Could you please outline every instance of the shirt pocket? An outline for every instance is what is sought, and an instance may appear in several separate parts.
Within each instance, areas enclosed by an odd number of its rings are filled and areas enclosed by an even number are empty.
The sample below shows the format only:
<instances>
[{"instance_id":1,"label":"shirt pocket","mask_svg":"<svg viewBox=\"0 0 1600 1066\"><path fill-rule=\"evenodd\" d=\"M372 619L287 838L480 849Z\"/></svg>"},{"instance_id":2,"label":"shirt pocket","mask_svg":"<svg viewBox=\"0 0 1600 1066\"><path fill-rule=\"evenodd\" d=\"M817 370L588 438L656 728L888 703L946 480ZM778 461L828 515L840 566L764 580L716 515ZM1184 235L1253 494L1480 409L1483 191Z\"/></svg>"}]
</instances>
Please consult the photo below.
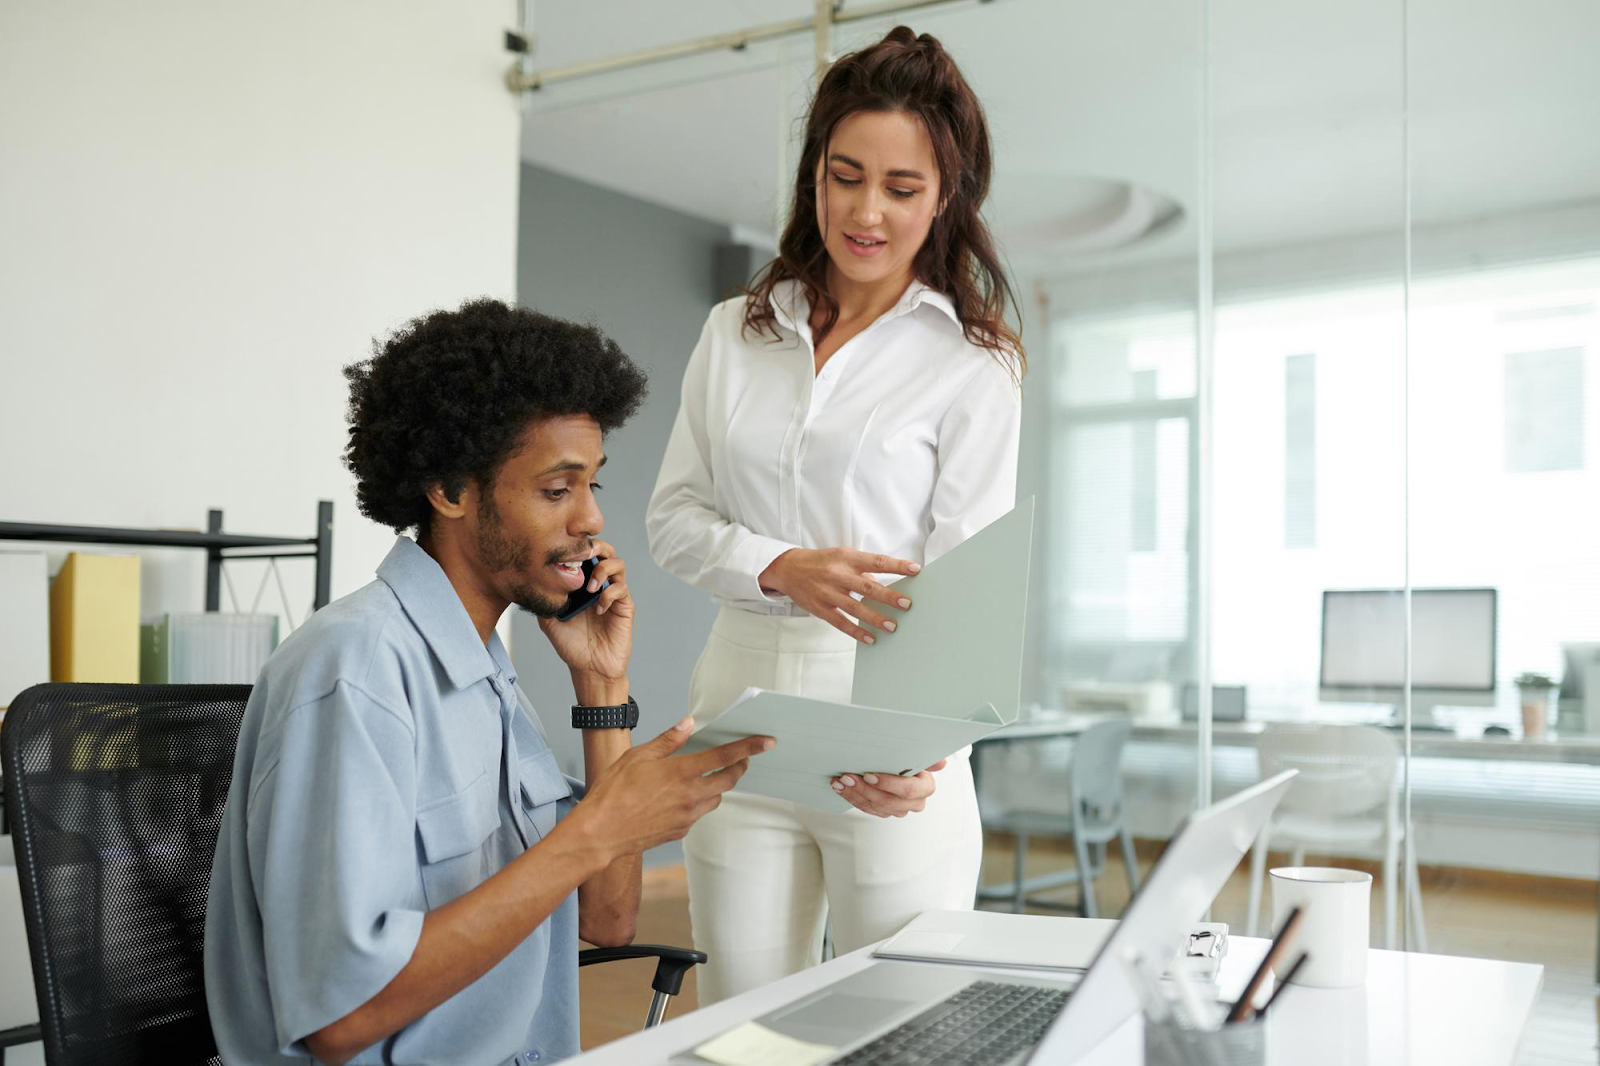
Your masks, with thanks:
<instances>
[{"instance_id":1,"label":"shirt pocket","mask_svg":"<svg viewBox=\"0 0 1600 1066\"><path fill-rule=\"evenodd\" d=\"M416 822L422 853L421 874L424 892L430 909L435 909L475 888L495 872L491 867L491 848L485 846L499 825L498 775L485 772L459 792L417 811Z\"/></svg>"},{"instance_id":2,"label":"shirt pocket","mask_svg":"<svg viewBox=\"0 0 1600 1066\"><path fill-rule=\"evenodd\" d=\"M519 760L519 773L522 801L527 818L539 838L543 839L554 827L559 817L561 801L571 799L572 792L551 751L546 749Z\"/></svg>"}]
</instances>

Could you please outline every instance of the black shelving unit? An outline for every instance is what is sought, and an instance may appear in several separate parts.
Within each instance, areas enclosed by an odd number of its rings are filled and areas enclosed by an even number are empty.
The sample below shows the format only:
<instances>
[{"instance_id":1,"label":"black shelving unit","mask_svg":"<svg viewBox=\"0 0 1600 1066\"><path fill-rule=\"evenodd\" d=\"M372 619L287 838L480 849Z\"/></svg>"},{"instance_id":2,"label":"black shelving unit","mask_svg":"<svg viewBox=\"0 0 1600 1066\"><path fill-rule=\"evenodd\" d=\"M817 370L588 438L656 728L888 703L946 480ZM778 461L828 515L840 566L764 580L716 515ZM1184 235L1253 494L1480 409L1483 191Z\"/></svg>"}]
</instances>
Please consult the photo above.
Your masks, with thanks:
<instances>
[{"instance_id":1,"label":"black shelving unit","mask_svg":"<svg viewBox=\"0 0 1600 1066\"><path fill-rule=\"evenodd\" d=\"M313 609L325 607L330 601L333 506L331 501L318 501L315 534L307 538L256 536L223 532L223 511L210 509L205 532L8 522L0 522L0 541L24 541L178 548L204 550L207 556L205 610L214 612L220 609L223 562L230 559L313 558L315 570ZM0 1065L5 1062L5 1048L39 1041L42 1037L38 1023L0 1031ZM0 802L0 832L8 831L3 802Z\"/></svg>"},{"instance_id":2,"label":"black shelving unit","mask_svg":"<svg viewBox=\"0 0 1600 1066\"><path fill-rule=\"evenodd\" d=\"M205 610L218 612L221 602L222 564L229 559L313 558L315 567L314 610L328 605L331 589L332 501L318 501L315 534L308 538L256 536L223 532L223 511L215 509L208 511L207 531L203 532L6 522L0 522L0 540L103 544L196 549L207 552Z\"/></svg>"}]
</instances>

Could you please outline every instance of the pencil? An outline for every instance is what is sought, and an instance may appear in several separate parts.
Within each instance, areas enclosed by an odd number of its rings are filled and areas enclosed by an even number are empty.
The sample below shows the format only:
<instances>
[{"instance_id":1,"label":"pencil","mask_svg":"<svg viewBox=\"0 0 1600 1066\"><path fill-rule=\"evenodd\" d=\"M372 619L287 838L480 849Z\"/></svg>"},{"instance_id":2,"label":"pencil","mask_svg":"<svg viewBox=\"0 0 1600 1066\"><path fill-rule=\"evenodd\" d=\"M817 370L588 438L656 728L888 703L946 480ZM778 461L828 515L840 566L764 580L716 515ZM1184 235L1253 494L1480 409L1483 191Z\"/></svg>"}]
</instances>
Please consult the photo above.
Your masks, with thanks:
<instances>
[{"instance_id":1,"label":"pencil","mask_svg":"<svg viewBox=\"0 0 1600 1066\"><path fill-rule=\"evenodd\" d=\"M1309 954L1303 952L1278 983L1273 992L1263 1006L1256 1012L1258 1016L1263 1015L1276 1001L1301 967L1309 960Z\"/></svg>"},{"instance_id":2,"label":"pencil","mask_svg":"<svg viewBox=\"0 0 1600 1066\"><path fill-rule=\"evenodd\" d=\"M1269 970L1274 969L1285 953L1296 932L1302 916L1302 909L1294 906L1289 913L1274 939L1268 951L1243 992L1226 1017L1224 1024L1235 1024L1248 1019L1254 1010L1252 1004Z\"/></svg>"}]
</instances>

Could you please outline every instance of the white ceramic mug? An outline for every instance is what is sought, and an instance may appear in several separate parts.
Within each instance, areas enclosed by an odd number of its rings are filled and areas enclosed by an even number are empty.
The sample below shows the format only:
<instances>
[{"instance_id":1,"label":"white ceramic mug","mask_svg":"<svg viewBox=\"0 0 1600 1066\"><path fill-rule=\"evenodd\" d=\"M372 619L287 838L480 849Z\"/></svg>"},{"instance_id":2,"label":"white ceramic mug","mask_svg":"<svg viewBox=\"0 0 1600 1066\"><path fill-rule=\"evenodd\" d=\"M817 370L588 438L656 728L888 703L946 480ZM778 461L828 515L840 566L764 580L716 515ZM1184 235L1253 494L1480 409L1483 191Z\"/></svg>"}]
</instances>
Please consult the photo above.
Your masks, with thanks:
<instances>
[{"instance_id":1,"label":"white ceramic mug","mask_svg":"<svg viewBox=\"0 0 1600 1066\"><path fill-rule=\"evenodd\" d=\"M1371 875L1360 871L1325 867L1284 867L1271 869L1273 929L1279 929L1290 910L1298 905L1303 912L1297 937L1280 962L1279 973L1286 973L1304 950L1310 958L1294 977L1294 984L1325 988L1344 988L1362 985L1366 981L1370 923Z\"/></svg>"}]
</instances>

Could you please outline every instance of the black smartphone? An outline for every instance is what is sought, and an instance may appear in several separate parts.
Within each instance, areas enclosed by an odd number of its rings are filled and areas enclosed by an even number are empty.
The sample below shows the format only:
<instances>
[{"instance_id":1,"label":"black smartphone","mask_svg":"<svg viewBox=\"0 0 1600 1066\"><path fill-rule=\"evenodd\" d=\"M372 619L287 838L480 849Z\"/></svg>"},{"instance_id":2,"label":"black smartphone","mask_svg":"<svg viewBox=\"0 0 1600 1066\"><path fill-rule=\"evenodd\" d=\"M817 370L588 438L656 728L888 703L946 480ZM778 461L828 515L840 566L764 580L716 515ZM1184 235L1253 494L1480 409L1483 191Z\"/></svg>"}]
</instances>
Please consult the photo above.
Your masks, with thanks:
<instances>
[{"instance_id":1,"label":"black smartphone","mask_svg":"<svg viewBox=\"0 0 1600 1066\"><path fill-rule=\"evenodd\" d=\"M564 608L557 616L557 620L563 622L571 619L592 605L609 585L609 581L603 582L597 590L590 592L587 586L598 561L593 557L581 563L584 583L579 589L570 593Z\"/></svg>"}]
</instances>

